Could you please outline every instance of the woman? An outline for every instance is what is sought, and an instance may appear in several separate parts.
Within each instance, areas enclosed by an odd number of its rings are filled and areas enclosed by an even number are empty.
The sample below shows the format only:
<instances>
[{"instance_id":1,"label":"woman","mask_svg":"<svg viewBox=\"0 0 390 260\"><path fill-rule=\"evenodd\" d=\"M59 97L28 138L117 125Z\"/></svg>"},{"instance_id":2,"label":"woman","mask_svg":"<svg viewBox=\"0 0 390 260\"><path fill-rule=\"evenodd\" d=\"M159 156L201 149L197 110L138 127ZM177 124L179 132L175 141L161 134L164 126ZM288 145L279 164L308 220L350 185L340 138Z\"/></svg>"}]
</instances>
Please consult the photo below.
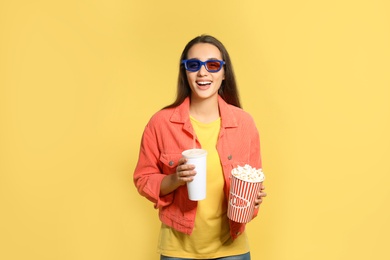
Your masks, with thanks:
<instances>
[{"instance_id":1,"label":"woman","mask_svg":"<svg viewBox=\"0 0 390 260\"><path fill-rule=\"evenodd\" d=\"M134 181L139 193L154 203L155 208L159 209L159 217L162 223L159 240L158 251L162 259L228 259L245 260L250 259L249 245L245 233L245 224L233 222L227 218L227 201L229 194L231 169L238 165L248 164L256 168L261 168L259 135L252 117L241 109L233 70L229 55L222 43L212 36L202 35L191 40L185 47L181 56L177 95L174 103L157 112L150 120L145 129L142 139L139 160L134 173ZM193 165L188 164L181 154L185 149L193 148L195 139L195 146L207 150L207 198L200 201L191 201L188 197L186 183L192 181L196 173ZM259 206L266 195L262 188L256 201L256 208L253 218L257 215Z\"/></svg>"}]
</instances>

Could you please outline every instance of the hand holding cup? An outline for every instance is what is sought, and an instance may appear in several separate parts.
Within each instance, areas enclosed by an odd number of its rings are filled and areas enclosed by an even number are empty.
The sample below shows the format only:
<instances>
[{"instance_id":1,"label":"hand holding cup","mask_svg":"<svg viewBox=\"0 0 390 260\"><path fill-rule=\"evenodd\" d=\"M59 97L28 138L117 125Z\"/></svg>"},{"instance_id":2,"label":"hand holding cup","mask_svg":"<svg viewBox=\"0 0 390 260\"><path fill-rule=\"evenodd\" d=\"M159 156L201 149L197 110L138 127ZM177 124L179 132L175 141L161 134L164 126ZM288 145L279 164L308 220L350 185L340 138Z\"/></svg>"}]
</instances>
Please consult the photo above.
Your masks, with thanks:
<instances>
[{"instance_id":1,"label":"hand holding cup","mask_svg":"<svg viewBox=\"0 0 390 260\"><path fill-rule=\"evenodd\" d=\"M185 158L183 157L179 159L177 168L176 169L176 173L177 181L179 182L180 186L184 185L188 182L189 182L193 181L195 174L196 176L195 165L191 164L186 164L188 160Z\"/></svg>"}]
</instances>

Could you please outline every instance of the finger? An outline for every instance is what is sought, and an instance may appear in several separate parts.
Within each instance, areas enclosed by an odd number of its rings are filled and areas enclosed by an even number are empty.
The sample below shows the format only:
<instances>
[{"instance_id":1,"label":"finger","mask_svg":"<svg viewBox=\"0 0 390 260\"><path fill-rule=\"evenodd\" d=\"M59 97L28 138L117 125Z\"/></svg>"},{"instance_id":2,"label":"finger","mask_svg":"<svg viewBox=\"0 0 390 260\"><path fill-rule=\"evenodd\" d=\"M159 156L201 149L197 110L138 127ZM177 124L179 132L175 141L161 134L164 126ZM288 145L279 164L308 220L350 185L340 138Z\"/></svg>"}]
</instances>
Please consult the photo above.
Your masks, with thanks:
<instances>
[{"instance_id":1,"label":"finger","mask_svg":"<svg viewBox=\"0 0 390 260\"><path fill-rule=\"evenodd\" d=\"M191 164L184 164L180 167L184 170L190 171L195 169L195 165Z\"/></svg>"},{"instance_id":2,"label":"finger","mask_svg":"<svg viewBox=\"0 0 390 260\"><path fill-rule=\"evenodd\" d=\"M181 157L178 162L178 165L182 165L186 163L187 161L188 160L184 157Z\"/></svg>"},{"instance_id":3,"label":"finger","mask_svg":"<svg viewBox=\"0 0 390 260\"><path fill-rule=\"evenodd\" d=\"M181 172L179 176L179 180L186 183L186 182L190 182L193 181L194 177L193 175L186 175L186 173L185 172Z\"/></svg>"},{"instance_id":4,"label":"finger","mask_svg":"<svg viewBox=\"0 0 390 260\"><path fill-rule=\"evenodd\" d=\"M263 200L260 198L256 200L256 204L261 204Z\"/></svg>"},{"instance_id":5,"label":"finger","mask_svg":"<svg viewBox=\"0 0 390 260\"><path fill-rule=\"evenodd\" d=\"M196 175L196 171L192 170L188 170L190 171L180 171L179 174L180 177L192 177Z\"/></svg>"},{"instance_id":6,"label":"finger","mask_svg":"<svg viewBox=\"0 0 390 260\"><path fill-rule=\"evenodd\" d=\"M176 172L178 173L186 171L193 171L195 169L195 165L189 164L180 164L182 165L178 165L176 168Z\"/></svg>"},{"instance_id":7,"label":"finger","mask_svg":"<svg viewBox=\"0 0 390 260\"><path fill-rule=\"evenodd\" d=\"M259 192L257 197L256 200L261 200L262 198L267 196L267 193L261 192Z\"/></svg>"},{"instance_id":8,"label":"finger","mask_svg":"<svg viewBox=\"0 0 390 260\"><path fill-rule=\"evenodd\" d=\"M260 200L256 200L255 203L255 208L258 208L262 202L261 198Z\"/></svg>"}]
</instances>

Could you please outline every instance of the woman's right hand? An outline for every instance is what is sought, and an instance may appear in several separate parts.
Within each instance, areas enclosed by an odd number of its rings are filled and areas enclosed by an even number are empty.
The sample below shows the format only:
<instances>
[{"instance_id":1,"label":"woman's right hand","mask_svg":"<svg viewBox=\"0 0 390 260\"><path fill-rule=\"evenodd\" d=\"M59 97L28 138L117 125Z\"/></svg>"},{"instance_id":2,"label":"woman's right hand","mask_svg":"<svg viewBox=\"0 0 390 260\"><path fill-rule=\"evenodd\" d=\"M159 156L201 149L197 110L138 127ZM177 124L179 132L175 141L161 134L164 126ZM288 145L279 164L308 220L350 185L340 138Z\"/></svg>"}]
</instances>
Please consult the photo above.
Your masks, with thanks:
<instances>
[{"instance_id":1,"label":"woman's right hand","mask_svg":"<svg viewBox=\"0 0 390 260\"><path fill-rule=\"evenodd\" d=\"M187 159L183 157L179 159L177 169L176 167L176 172L173 174L166 175L162 181L160 189L160 196L163 196L168 194L172 192L178 188L179 187L186 184L187 182L191 182L196 174L195 167L195 165L189 164L185 164L187 163Z\"/></svg>"},{"instance_id":2,"label":"woman's right hand","mask_svg":"<svg viewBox=\"0 0 390 260\"><path fill-rule=\"evenodd\" d=\"M189 164L185 164L187 163L187 159L183 157L179 159L177 168L176 169L176 177L177 181L180 185L180 186L192 181L193 181L195 174L196 176L195 165Z\"/></svg>"}]
</instances>

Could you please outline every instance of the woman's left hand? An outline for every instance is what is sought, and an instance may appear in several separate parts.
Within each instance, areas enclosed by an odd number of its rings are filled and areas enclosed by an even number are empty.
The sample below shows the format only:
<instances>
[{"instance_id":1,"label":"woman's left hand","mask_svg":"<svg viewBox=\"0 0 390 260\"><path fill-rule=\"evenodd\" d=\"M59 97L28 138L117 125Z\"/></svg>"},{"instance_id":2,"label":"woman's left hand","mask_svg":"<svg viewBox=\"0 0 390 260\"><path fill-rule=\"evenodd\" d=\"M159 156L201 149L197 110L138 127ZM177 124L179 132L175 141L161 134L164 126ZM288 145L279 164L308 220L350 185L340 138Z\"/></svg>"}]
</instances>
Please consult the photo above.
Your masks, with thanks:
<instances>
[{"instance_id":1,"label":"woman's left hand","mask_svg":"<svg viewBox=\"0 0 390 260\"><path fill-rule=\"evenodd\" d=\"M262 203L263 199L262 198L267 196L267 193L264 192L265 186L263 185L261 185L261 189L255 201L255 208L259 208L261 203Z\"/></svg>"}]
</instances>

